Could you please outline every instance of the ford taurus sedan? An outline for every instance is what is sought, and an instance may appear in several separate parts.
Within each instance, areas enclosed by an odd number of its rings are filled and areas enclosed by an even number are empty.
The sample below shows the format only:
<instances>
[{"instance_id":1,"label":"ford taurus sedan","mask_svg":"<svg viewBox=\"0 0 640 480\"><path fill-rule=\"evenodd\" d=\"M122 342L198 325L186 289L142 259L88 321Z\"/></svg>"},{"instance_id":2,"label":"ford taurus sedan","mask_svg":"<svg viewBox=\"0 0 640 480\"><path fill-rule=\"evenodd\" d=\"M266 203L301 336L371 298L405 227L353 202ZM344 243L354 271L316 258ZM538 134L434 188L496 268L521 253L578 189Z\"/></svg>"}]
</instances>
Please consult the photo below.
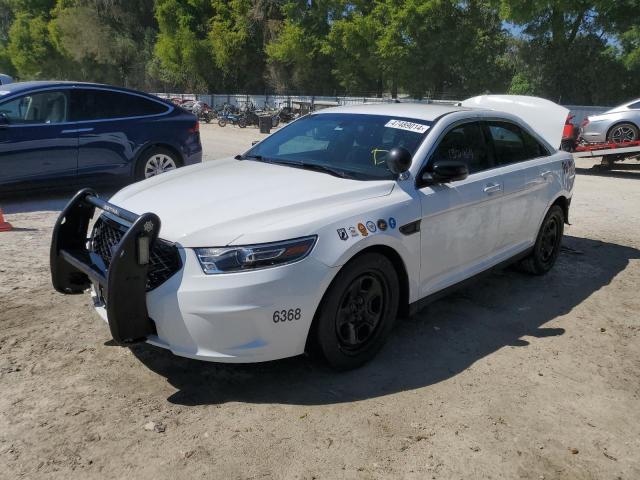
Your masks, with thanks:
<instances>
[{"instance_id":1,"label":"ford taurus sedan","mask_svg":"<svg viewBox=\"0 0 640 480\"><path fill-rule=\"evenodd\" d=\"M157 97L126 89L94 84L61 82L25 82L0 86L0 193L42 186L78 184L90 185L123 183L147 178L183 166L201 162L202 153L197 119L192 115Z\"/></svg>"},{"instance_id":2,"label":"ford taurus sedan","mask_svg":"<svg viewBox=\"0 0 640 480\"><path fill-rule=\"evenodd\" d=\"M81 293L91 288L96 310L108 324L113 339L122 344L145 341L186 357L219 362L254 362L272 360L314 351L339 370L357 367L372 358L385 342L398 315L411 313L456 285L487 270L513 261L536 276L550 271L558 256L573 190L575 171L572 154L557 151L568 110L542 99L500 96L471 99L459 107L409 104L367 105L330 108L300 118L234 158L189 167L128 186L106 202L89 189L81 190L61 213L54 230L51 248L51 269L54 288L63 293ZM101 212L94 223L90 223L97 210Z\"/></svg>"}]
</instances>

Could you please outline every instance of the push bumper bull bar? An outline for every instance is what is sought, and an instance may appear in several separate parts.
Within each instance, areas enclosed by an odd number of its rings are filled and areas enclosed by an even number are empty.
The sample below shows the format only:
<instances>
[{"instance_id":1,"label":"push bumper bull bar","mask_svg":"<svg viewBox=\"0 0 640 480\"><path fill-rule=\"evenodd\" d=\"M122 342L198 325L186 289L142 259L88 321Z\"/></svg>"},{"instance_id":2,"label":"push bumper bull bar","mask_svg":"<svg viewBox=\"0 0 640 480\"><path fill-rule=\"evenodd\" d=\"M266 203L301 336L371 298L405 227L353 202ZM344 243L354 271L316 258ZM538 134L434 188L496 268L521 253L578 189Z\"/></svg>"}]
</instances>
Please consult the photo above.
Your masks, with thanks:
<instances>
[{"instance_id":1,"label":"push bumper bull bar","mask_svg":"<svg viewBox=\"0 0 640 480\"><path fill-rule=\"evenodd\" d=\"M150 335L156 333L155 325L149 317L146 304L146 284L150 253L160 229L160 219L153 213L138 215L111 204L98 197L93 189L83 189L77 193L62 211L54 227L50 252L50 266L53 286L59 292L66 294L81 294L93 284L105 303L109 327L114 341L123 345L143 341ZM113 249L111 261L105 270L89 248L88 227L96 208L132 224Z\"/></svg>"}]
</instances>

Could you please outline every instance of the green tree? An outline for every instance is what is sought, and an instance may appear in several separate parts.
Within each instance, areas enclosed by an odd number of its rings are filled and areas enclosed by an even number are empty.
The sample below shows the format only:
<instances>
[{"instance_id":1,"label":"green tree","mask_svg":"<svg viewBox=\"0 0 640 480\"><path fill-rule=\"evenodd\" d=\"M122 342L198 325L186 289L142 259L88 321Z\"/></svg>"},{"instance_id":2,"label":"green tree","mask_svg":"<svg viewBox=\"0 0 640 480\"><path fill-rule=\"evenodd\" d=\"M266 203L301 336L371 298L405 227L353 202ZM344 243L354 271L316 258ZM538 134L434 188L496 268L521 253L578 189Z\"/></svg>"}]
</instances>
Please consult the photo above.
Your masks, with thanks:
<instances>
[{"instance_id":1,"label":"green tree","mask_svg":"<svg viewBox=\"0 0 640 480\"><path fill-rule=\"evenodd\" d=\"M518 74L532 86L537 94L562 102L591 103L609 103L621 101L633 94L635 82L623 62L618 48L612 46L612 42L623 40L625 33L640 21L640 3L635 0L621 0L613 2L606 0L593 1L579 0L530 0L523 2L501 0L494 3L499 7L502 18L522 28L523 41L518 43Z\"/></svg>"},{"instance_id":2,"label":"green tree","mask_svg":"<svg viewBox=\"0 0 640 480\"><path fill-rule=\"evenodd\" d=\"M15 75L15 69L9 55L7 48L9 40L9 33L11 25L14 19L14 12L10 0L0 0L0 72L6 74Z\"/></svg>"},{"instance_id":3,"label":"green tree","mask_svg":"<svg viewBox=\"0 0 640 480\"><path fill-rule=\"evenodd\" d=\"M335 92L336 84L333 75L334 59L325 48L326 40L331 28L331 19L336 18L343 8L342 2L338 0L290 0L282 6L284 20L278 30L276 37L266 45L265 49L269 66L269 83L280 91L296 91L311 94L330 94Z\"/></svg>"},{"instance_id":4,"label":"green tree","mask_svg":"<svg viewBox=\"0 0 640 480\"><path fill-rule=\"evenodd\" d=\"M278 13L274 4L252 0L211 0L214 12L211 22L211 29L208 36L211 45L214 62L222 74L221 88L234 90L259 91L264 87L264 74L265 64L264 45L266 24L273 15Z\"/></svg>"},{"instance_id":5,"label":"green tree","mask_svg":"<svg viewBox=\"0 0 640 480\"><path fill-rule=\"evenodd\" d=\"M7 48L7 52L19 75L24 78L46 78L60 76L63 60L51 41L47 18L43 15L32 16L28 13L22 12L17 14L9 32L10 41Z\"/></svg>"},{"instance_id":6,"label":"green tree","mask_svg":"<svg viewBox=\"0 0 640 480\"><path fill-rule=\"evenodd\" d=\"M146 76L146 67L152 56L156 25L152 10L153 0L67 0L58 4L51 25L51 32L57 49L73 62L74 76L78 79L120 84L143 88L148 84Z\"/></svg>"},{"instance_id":7,"label":"green tree","mask_svg":"<svg viewBox=\"0 0 640 480\"><path fill-rule=\"evenodd\" d=\"M156 59L152 66L151 72L157 76L166 84L172 87L176 87L192 91L215 91L220 76L217 68L212 58L208 36L210 21L213 12L210 0L156 0L155 9L155 14L159 27L159 31L154 52Z\"/></svg>"}]
</instances>

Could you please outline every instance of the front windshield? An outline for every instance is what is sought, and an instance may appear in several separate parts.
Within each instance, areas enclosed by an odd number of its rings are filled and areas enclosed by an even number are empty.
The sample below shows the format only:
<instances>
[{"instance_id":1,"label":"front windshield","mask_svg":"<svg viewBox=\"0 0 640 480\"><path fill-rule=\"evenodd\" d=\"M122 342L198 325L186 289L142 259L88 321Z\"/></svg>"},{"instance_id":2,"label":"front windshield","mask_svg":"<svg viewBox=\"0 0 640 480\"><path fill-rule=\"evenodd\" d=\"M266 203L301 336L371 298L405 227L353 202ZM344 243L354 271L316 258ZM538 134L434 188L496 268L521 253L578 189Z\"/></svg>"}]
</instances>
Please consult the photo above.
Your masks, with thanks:
<instances>
[{"instance_id":1,"label":"front windshield","mask_svg":"<svg viewBox=\"0 0 640 480\"><path fill-rule=\"evenodd\" d=\"M404 147L413 155L426 135L432 123L428 121L378 115L354 114L333 114L327 113L309 115L274 133L248 151L243 158L249 158L307 168L322 168L348 178L367 180L394 179L395 175L388 169L386 162L387 153L393 148Z\"/></svg>"}]
</instances>

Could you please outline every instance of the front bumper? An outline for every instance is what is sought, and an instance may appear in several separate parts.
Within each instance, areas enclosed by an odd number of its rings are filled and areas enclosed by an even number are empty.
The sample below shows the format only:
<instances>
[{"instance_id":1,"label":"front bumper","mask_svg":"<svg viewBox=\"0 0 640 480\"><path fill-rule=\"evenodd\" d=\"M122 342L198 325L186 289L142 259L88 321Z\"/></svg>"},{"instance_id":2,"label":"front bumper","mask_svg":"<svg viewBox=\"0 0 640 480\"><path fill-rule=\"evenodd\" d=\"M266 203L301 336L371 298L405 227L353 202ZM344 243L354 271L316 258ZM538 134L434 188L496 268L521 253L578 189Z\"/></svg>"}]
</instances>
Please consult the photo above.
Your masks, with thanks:
<instances>
[{"instance_id":1,"label":"front bumper","mask_svg":"<svg viewBox=\"0 0 640 480\"><path fill-rule=\"evenodd\" d=\"M254 271L213 275L204 274L192 249L180 249L183 269L159 287L146 294L149 317L153 320L157 333L148 335L146 342L171 350L175 355L210 361L238 363L268 361L303 354L310 326L323 294L338 269L328 267L310 256L294 264ZM274 312L292 312L291 320L274 322ZM108 322L107 310L99 302L95 308L102 318ZM94 302L97 297L94 289Z\"/></svg>"},{"instance_id":2,"label":"front bumper","mask_svg":"<svg viewBox=\"0 0 640 480\"><path fill-rule=\"evenodd\" d=\"M177 355L204 360L224 362L255 362L279 359L303 353L308 333L317 307L339 267L330 267L310 256L296 263L261 270L213 275L204 274L193 250L179 247L182 268L158 287L145 292L147 266L139 265L138 238L151 235L151 247L159 229L159 219L152 214L137 216L100 200L91 191L80 191L62 212L54 230L51 253L52 278L55 288L62 293L80 293L91 285L97 312L109 325L114 340L121 344L143 341L168 349ZM130 216L131 228L115 248L113 258L107 271L102 271L93 263L86 246L86 235L89 221L96 207ZM151 233L144 230L145 221L154 223Z\"/></svg>"}]
</instances>

